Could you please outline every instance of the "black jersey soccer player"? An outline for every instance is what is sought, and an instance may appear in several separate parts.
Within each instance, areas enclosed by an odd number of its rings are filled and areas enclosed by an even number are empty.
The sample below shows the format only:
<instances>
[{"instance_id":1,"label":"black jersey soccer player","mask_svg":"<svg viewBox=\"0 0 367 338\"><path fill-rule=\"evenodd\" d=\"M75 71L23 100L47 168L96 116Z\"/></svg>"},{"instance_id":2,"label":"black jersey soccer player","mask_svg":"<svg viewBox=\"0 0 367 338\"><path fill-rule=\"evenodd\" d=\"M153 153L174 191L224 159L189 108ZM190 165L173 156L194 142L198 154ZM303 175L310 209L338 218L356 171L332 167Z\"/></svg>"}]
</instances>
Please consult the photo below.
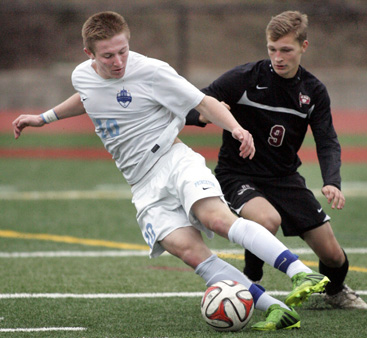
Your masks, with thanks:
<instances>
[{"instance_id":1,"label":"black jersey soccer player","mask_svg":"<svg viewBox=\"0 0 367 338\"><path fill-rule=\"evenodd\" d=\"M345 199L341 189L341 149L332 121L329 96L325 85L300 65L301 58L308 47L307 33L308 19L306 15L296 11L286 11L272 18L266 29L266 37L269 59L237 66L224 74L201 91L228 104L234 116L241 125L252 134L257 149L255 157L251 160L238 157L238 143L227 131L223 131L223 140L215 172L227 200L232 209L244 218L256 221L275 234L281 226L285 236L300 236L311 248L319 258L319 271L330 278L331 282L326 288L326 302L337 308L360 308L367 309L367 305L354 291L344 284L349 265L347 257L335 237L327 215L311 191L306 187L305 180L296 169L302 164L297 154L302 144L309 125L314 136L323 182L322 192L333 209L340 209L344 207ZM246 249L244 273L253 281L260 281L263 275L263 262ZM191 111L187 119L187 124L200 124L207 121L195 111Z\"/></svg>"}]
</instances>

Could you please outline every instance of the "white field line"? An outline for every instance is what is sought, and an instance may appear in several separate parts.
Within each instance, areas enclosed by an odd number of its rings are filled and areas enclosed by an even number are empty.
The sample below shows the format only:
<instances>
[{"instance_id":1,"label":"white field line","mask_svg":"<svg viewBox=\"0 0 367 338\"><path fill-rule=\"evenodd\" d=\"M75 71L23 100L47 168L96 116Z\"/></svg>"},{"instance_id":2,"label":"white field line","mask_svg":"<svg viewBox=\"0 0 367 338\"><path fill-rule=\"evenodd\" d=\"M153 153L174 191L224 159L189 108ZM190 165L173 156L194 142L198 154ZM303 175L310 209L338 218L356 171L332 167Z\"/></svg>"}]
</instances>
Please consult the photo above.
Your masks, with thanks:
<instances>
[{"instance_id":1,"label":"white field line","mask_svg":"<svg viewBox=\"0 0 367 338\"><path fill-rule=\"evenodd\" d=\"M105 251L48 251L26 252L0 252L0 258L51 258L74 257L136 257L140 256L144 257L148 257L148 252L145 250L107 250ZM230 254L239 255L243 254L243 249L234 249L232 250L212 250L215 254L219 255L224 254ZM346 254L367 254L367 248L345 248ZM293 248L295 249L290 249L293 253L298 254L314 254L312 250L307 248ZM166 252L164 255L168 255Z\"/></svg>"},{"instance_id":2,"label":"white field line","mask_svg":"<svg viewBox=\"0 0 367 338\"><path fill-rule=\"evenodd\" d=\"M186 298L191 297L202 297L204 293L202 290L198 292L180 292L146 293L108 293L86 294L58 293L24 293L4 294L0 294L0 299L37 299L41 298L52 299L63 299L67 298L78 299L111 299L146 298L163 298L182 297ZM274 296L285 296L289 294L289 291L284 291L276 290L270 291L266 290L267 294ZM367 295L367 290L355 290L360 295Z\"/></svg>"},{"instance_id":3,"label":"white field line","mask_svg":"<svg viewBox=\"0 0 367 338\"><path fill-rule=\"evenodd\" d=\"M114 190L108 191L100 191L90 190L80 191L76 190L68 191L29 191L25 192L9 191L0 191L0 200L96 200L94 199L103 200L112 200L127 199L131 199L132 195L130 190L127 189L118 191Z\"/></svg>"},{"instance_id":4,"label":"white field line","mask_svg":"<svg viewBox=\"0 0 367 338\"><path fill-rule=\"evenodd\" d=\"M0 329L0 333L2 332L6 333L17 332L41 332L60 331L82 331L86 330L86 328L80 327L44 327L42 328L4 328Z\"/></svg>"},{"instance_id":5,"label":"white field line","mask_svg":"<svg viewBox=\"0 0 367 338\"><path fill-rule=\"evenodd\" d=\"M343 248L346 253L351 254L367 254L367 248ZM290 251L295 254L314 254L314 252L309 248L289 248ZM230 249L226 250L212 250L213 252L218 253L238 254L239 254L243 253L243 249Z\"/></svg>"},{"instance_id":6,"label":"white field line","mask_svg":"<svg viewBox=\"0 0 367 338\"><path fill-rule=\"evenodd\" d=\"M161 293L108 293L86 294L59 293L24 293L4 294L0 294L0 299L17 299L40 298L63 299L65 298L84 299L107 299L146 298L160 298L183 297L201 297L205 292L165 292Z\"/></svg>"},{"instance_id":7,"label":"white field line","mask_svg":"<svg viewBox=\"0 0 367 338\"><path fill-rule=\"evenodd\" d=\"M50 251L28 252L0 252L0 258L51 258L74 257L134 257L141 256L148 257L148 252L144 250L129 250L125 251L119 250L115 250L113 251Z\"/></svg>"},{"instance_id":8,"label":"white field line","mask_svg":"<svg viewBox=\"0 0 367 338\"><path fill-rule=\"evenodd\" d=\"M0 189L0 200L77 200L84 199L88 200L101 199L111 200L122 199L131 199L132 195L129 187L125 185L119 185L116 189L116 187L108 189L108 186L101 190L98 186L95 190L80 190L58 191L18 191L13 187L5 187L5 189ZM365 182L347 182L343 187L343 192L346 197L367 197L367 187ZM320 189L311 189L317 198L323 197L322 196Z\"/></svg>"}]
</instances>

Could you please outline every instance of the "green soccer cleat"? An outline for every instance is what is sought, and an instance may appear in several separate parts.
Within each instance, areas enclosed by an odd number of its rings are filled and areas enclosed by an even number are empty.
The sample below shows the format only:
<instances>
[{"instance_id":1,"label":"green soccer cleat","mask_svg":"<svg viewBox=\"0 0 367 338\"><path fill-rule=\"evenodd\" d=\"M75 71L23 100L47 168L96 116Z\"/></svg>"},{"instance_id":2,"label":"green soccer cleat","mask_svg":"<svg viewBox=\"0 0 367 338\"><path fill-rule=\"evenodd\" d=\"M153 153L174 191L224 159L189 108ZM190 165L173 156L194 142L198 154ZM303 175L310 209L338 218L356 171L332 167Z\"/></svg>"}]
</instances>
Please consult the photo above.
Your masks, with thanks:
<instances>
[{"instance_id":1,"label":"green soccer cleat","mask_svg":"<svg viewBox=\"0 0 367 338\"><path fill-rule=\"evenodd\" d=\"M278 304L272 304L267 310L265 315L267 320L255 324L251 327L253 330L266 331L271 331L283 329L299 329L301 325L300 321L300 317L297 312L293 309L289 310L283 308Z\"/></svg>"},{"instance_id":2,"label":"green soccer cleat","mask_svg":"<svg viewBox=\"0 0 367 338\"><path fill-rule=\"evenodd\" d=\"M295 306L299 306L308 299L311 294L316 293L320 293L324 291L326 284L331 280L327 277L314 271L310 273L301 272L297 274L292 277L293 290L288 296L285 301L286 305L291 307Z\"/></svg>"}]
</instances>

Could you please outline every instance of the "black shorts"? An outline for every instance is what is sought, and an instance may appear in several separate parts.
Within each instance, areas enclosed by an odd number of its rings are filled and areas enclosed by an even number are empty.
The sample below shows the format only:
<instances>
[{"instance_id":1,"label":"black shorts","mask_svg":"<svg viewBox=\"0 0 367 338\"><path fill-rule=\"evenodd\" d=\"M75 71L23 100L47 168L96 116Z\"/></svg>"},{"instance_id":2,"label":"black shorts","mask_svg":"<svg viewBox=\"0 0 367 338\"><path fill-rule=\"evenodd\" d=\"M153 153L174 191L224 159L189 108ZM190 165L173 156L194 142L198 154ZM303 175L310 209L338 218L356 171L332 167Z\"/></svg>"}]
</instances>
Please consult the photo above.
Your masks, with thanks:
<instances>
[{"instance_id":1,"label":"black shorts","mask_svg":"<svg viewBox=\"0 0 367 338\"><path fill-rule=\"evenodd\" d=\"M217 178L221 185L226 200L233 211L239 213L244 204L255 197L260 196L268 200L275 208L279 213L282 219L282 231L285 236L301 236L306 231L311 230L320 226L331 219L323 210L320 204L312 192L306 187L305 180L299 173L295 173L289 176L277 178L265 178L253 177L232 173L228 174L221 173L217 173Z\"/></svg>"}]
</instances>

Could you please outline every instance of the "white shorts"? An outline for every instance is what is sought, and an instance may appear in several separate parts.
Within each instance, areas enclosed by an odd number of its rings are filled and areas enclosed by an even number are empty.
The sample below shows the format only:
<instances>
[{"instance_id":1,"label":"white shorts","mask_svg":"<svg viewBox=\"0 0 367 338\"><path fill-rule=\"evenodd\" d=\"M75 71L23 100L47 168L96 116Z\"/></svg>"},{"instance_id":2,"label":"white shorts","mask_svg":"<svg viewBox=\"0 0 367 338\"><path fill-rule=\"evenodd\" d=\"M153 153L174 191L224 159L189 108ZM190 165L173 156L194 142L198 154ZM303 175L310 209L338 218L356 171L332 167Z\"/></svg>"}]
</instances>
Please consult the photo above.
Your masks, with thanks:
<instances>
[{"instance_id":1,"label":"white shorts","mask_svg":"<svg viewBox=\"0 0 367 338\"><path fill-rule=\"evenodd\" d=\"M203 157L182 143L178 143L173 145L169 151L164 155L160 159L145 177L131 188L133 196L132 200L137 210L137 220L145 240L150 247L150 257L156 257L162 254L166 250L158 243L176 229L183 227L192 226L205 233L210 239L214 236L213 232L204 227L193 214L191 210L192 205L197 201L205 198L218 196L224 201L222 192L219 183L209 168L207 168Z\"/></svg>"}]
</instances>

